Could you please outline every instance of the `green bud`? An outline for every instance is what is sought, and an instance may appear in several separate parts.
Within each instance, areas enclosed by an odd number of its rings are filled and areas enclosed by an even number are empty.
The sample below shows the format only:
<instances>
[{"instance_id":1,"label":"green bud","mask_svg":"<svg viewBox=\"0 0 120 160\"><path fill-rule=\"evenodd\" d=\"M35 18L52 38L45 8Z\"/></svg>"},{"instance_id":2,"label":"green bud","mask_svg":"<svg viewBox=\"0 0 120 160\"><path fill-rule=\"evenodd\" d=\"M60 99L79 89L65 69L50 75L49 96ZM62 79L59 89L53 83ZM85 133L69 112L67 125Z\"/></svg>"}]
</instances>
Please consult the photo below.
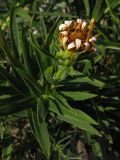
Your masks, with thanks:
<instances>
[{"instance_id":1,"label":"green bud","mask_svg":"<svg viewBox=\"0 0 120 160\"><path fill-rule=\"evenodd\" d=\"M66 66L70 65L71 63L72 62L68 59L65 59L63 64Z\"/></svg>"}]
</instances>

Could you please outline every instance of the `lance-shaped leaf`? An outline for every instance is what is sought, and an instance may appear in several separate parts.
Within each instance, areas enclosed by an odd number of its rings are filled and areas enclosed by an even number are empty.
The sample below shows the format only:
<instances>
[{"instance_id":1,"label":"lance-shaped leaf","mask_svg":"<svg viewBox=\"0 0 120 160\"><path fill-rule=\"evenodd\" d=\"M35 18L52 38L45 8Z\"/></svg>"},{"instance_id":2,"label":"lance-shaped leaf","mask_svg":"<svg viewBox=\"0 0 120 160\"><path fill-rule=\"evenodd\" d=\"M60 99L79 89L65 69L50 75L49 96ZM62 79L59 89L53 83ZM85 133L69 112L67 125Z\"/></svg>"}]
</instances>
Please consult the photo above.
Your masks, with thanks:
<instances>
[{"instance_id":1,"label":"lance-shaped leaf","mask_svg":"<svg viewBox=\"0 0 120 160\"><path fill-rule=\"evenodd\" d=\"M8 72L1 66L0 67L0 75L5 78L5 80L9 81L10 83L15 89L17 91L23 95L26 95L26 90L24 89L26 89L22 83L21 85L21 82L13 77L13 75L12 75Z\"/></svg>"},{"instance_id":2,"label":"lance-shaped leaf","mask_svg":"<svg viewBox=\"0 0 120 160\"><path fill-rule=\"evenodd\" d=\"M0 105L0 116L12 114L18 112L32 107L35 102L35 98L33 97L29 97L27 98L23 98L19 100L18 98L18 100L14 99L14 101L12 97L11 99L9 98L8 97L8 101L7 103L7 99L6 97L6 101L5 103L5 101L1 100ZM6 105L4 104L6 103Z\"/></svg>"},{"instance_id":3,"label":"lance-shaped leaf","mask_svg":"<svg viewBox=\"0 0 120 160\"><path fill-rule=\"evenodd\" d=\"M77 91L79 92L74 91L76 92L70 91L61 91L63 92L59 92L61 93L66 97L69 99L75 100L76 101L85 100L93 98L97 96L98 95L87 92L81 92Z\"/></svg>"},{"instance_id":4,"label":"lance-shaped leaf","mask_svg":"<svg viewBox=\"0 0 120 160\"><path fill-rule=\"evenodd\" d=\"M80 85L82 83L87 83L96 87L103 88L105 85L105 83L101 81L94 78L84 77L75 77L77 78L71 80L67 80L64 82L63 80L63 84L68 85L78 85L79 84Z\"/></svg>"},{"instance_id":5,"label":"lance-shaped leaf","mask_svg":"<svg viewBox=\"0 0 120 160\"><path fill-rule=\"evenodd\" d=\"M46 156L48 159L50 155L50 142L49 135L46 122L45 121L47 113L46 111L48 106L44 106L47 104L45 103L44 102L42 98L39 98L38 100L37 107L32 110L33 111L28 113L31 126L33 132L43 152Z\"/></svg>"},{"instance_id":6,"label":"lance-shaped leaf","mask_svg":"<svg viewBox=\"0 0 120 160\"><path fill-rule=\"evenodd\" d=\"M81 112L77 112L77 110L73 111L75 112L68 110L70 109L65 108L60 102L56 100L57 101L50 100L50 104L49 109L53 112L57 114L58 119L62 120L71 124L80 128L81 129L85 130L90 133L93 134L100 136L100 133L89 123L87 118L90 117L86 115ZM93 122L96 124L97 124L93 119L92 121ZM89 118L89 120L91 121L90 119L92 119L92 118Z\"/></svg>"},{"instance_id":7,"label":"lance-shaped leaf","mask_svg":"<svg viewBox=\"0 0 120 160\"><path fill-rule=\"evenodd\" d=\"M24 81L29 90L32 91L33 94L37 96L41 96L40 95L43 91L42 92L42 87L40 85L37 81L34 81L36 80L29 75L29 74L24 71L20 69L17 69L17 70L21 77Z\"/></svg>"}]
</instances>

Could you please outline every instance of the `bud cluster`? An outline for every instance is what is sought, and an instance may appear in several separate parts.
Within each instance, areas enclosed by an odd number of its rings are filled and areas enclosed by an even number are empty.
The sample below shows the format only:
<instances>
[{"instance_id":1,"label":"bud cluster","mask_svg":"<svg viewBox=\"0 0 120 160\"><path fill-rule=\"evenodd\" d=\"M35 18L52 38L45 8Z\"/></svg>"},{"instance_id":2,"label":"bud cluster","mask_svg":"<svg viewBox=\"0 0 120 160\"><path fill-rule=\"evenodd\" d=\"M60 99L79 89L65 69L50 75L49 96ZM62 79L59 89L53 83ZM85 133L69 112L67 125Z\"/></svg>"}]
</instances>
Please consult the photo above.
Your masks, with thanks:
<instances>
[{"instance_id":1,"label":"bud cluster","mask_svg":"<svg viewBox=\"0 0 120 160\"><path fill-rule=\"evenodd\" d=\"M56 57L57 59L59 64L65 66L69 66L73 64L74 64L75 60L76 60L77 56L74 52L71 52L67 50L63 51L64 50L61 50L56 53Z\"/></svg>"}]
</instances>

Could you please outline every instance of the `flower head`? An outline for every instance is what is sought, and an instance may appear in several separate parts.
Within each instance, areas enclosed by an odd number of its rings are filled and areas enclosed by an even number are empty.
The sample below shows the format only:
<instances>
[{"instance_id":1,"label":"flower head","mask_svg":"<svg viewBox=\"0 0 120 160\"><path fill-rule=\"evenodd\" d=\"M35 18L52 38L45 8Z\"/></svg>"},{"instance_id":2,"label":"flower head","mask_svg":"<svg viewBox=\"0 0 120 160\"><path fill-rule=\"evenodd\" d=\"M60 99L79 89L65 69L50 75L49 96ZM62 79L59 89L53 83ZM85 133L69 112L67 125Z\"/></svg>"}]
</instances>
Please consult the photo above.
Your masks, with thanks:
<instances>
[{"instance_id":1,"label":"flower head","mask_svg":"<svg viewBox=\"0 0 120 160\"><path fill-rule=\"evenodd\" d=\"M62 44L62 47L66 50L68 50L74 52L79 52L86 51L90 52L95 50L94 46L94 42L95 43L97 39L97 35L93 36L91 36L92 31L94 26L94 19L92 18L89 25L88 26L87 22L80 19L78 19L75 21L64 21L64 23L59 25L59 31L58 35L59 39Z\"/></svg>"}]
</instances>

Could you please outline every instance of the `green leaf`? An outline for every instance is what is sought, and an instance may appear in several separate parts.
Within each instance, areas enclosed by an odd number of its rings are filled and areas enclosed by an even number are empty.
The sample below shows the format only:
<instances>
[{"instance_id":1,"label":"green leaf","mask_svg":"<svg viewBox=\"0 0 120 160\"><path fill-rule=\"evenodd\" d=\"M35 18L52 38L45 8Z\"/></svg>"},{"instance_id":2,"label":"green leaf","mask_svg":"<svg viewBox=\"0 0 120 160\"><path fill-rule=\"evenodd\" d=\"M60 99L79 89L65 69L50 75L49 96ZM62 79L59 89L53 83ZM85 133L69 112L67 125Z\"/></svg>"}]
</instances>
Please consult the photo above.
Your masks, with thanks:
<instances>
[{"instance_id":1,"label":"green leaf","mask_svg":"<svg viewBox=\"0 0 120 160\"><path fill-rule=\"evenodd\" d=\"M22 98L21 95L12 95L14 96L7 95L3 95L1 96L0 97L0 108L2 106L3 108L4 105L8 105L14 102L15 101L16 101Z\"/></svg>"},{"instance_id":2,"label":"green leaf","mask_svg":"<svg viewBox=\"0 0 120 160\"><path fill-rule=\"evenodd\" d=\"M94 17L96 22L99 21L100 17L102 16L103 12L100 11L104 9L102 8L104 8L102 4L103 0L96 0L94 8L95 9L91 8L93 9L92 16L93 17Z\"/></svg>"},{"instance_id":3,"label":"green leaf","mask_svg":"<svg viewBox=\"0 0 120 160\"><path fill-rule=\"evenodd\" d=\"M43 152L46 156L48 159L50 155L50 149L51 147L50 142L49 135L46 122L45 121L47 115L46 108L47 110L46 106L47 107L45 104L47 103L44 103L43 99L40 98L38 99L37 108L33 107L35 108L31 110L31 113L29 110L28 114L32 130L36 139L38 142Z\"/></svg>"},{"instance_id":4,"label":"green leaf","mask_svg":"<svg viewBox=\"0 0 120 160\"><path fill-rule=\"evenodd\" d=\"M3 76L6 80L10 82L10 83L15 89L17 91L23 95L26 95L26 91L24 87L23 89L23 85L19 82L20 81L16 79L9 73L1 66L0 67L0 75Z\"/></svg>"},{"instance_id":5,"label":"green leaf","mask_svg":"<svg viewBox=\"0 0 120 160\"><path fill-rule=\"evenodd\" d=\"M94 78L84 77L83 77L78 78L80 77L76 78L72 80L65 80L68 82L65 82L65 85L72 85L73 82L73 85L83 83L87 83L94 86L101 88L103 88L105 85L105 83ZM64 85L64 82L63 83Z\"/></svg>"},{"instance_id":6,"label":"green leaf","mask_svg":"<svg viewBox=\"0 0 120 160\"><path fill-rule=\"evenodd\" d=\"M8 98L8 102L6 101L6 106L5 103L4 101L6 100L2 100L1 99L0 110L0 116L12 114L26 109L32 107L35 102L35 98L33 97L29 97L27 98L23 98L19 100L18 98L18 100L11 98L12 99ZM2 104L3 102L4 104Z\"/></svg>"},{"instance_id":7,"label":"green leaf","mask_svg":"<svg viewBox=\"0 0 120 160\"><path fill-rule=\"evenodd\" d=\"M58 92L54 92L53 96L65 107L70 110L74 112L72 108L68 103L66 99L60 94Z\"/></svg>"},{"instance_id":8,"label":"green leaf","mask_svg":"<svg viewBox=\"0 0 120 160\"><path fill-rule=\"evenodd\" d=\"M102 144L100 144L100 139L99 138L97 139L93 138L91 134L84 132L85 134L84 135L87 140L87 143L92 146L92 148L95 158L98 159L104 160L105 157L103 157L104 148L100 146L102 146Z\"/></svg>"},{"instance_id":9,"label":"green leaf","mask_svg":"<svg viewBox=\"0 0 120 160\"><path fill-rule=\"evenodd\" d=\"M113 9L120 5L120 1L116 0L112 1L114 0L109 0L110 5L112 9Z\"/></svg>"},{"instance_id":10,"label":"green leaf","mask_svg":"<svg viewBox=\"0 0 120 160\"><path fill-rule=\"evenodd\" d=\"M12 152L12 144L10 144L2 148L2 159L5 160L11 160Z\"/></svg>"},{"instance_id":11,"label":"green leaf","mask_svg":"<svg viewBox=\"0 0 120 160\"><path fill-rule=\"evenodd\" d=\"M63 113L64 111L69 114L71 114L77 117L77 118L82 120L88 123L96 125L99 124L88 115L81 111L77 109L72 108L63 96L57 93L54 95L58 95L54 97L56 98L54 99L55 98L51 99L54 101L54 104L56 100L60 103L58 104L62 104L60 105L64 107L63 108L59 108L58 106L58 109L62 115L62 111Z\"/></svg>"},{"instance_id":12,"label":"green leaf","mask_svg":"<svg viewBox=\"0 0 120 160\"><path fill-rule=\"evenodd\" d=\"M92 67L91 62L90 60L84 60L83 62L84 64L83 73L87 74L86 73L88 74L91 69L92 71Z\"/></svg>"},{"instance_id":13,"label":"green leaf","mask_svg":"<svg viewBox=\"0 0 120 160\"><path fill-rule=\"evenodd\" d=\"M92 126L88 121L90 121L82 114L81 114L82 112L78 112L80 113L76 112L79 110L74 110L74 112L71 111L63 106L62 104L57 101L50 101L50 103L49 110L50 110L55 113L57 114L58 119L62 120L71 124L80 128L81 129L86 130L86 131L100 136L100 133L93 127ZM81 115L82 115L82 119L81 116ZM84 120L83 118L84 116Z\"/></svg>"},{"instance_id":14,"label":"green leaf","mask_svg":"<svg viewBox=\"0 0 120 160\"><path fill-rule=\"evenodd\" d=\"M40 16L40 25L41 31L43 42L44 43L46 41L47 37L48 36L46 27L45 23L44 18L43 16Z\"/></svg>"},{"instance_id":15,"label":"green leaf","mask_svg":"<svg viewBox=\"0 0 120 160\"><path fill-rule=\"evenodd\" d=\"M18 31L17 27L18 28L16 20L15 8L15 4L13 4L11 9L10 20L10 27L11 39L14 55L12 55L16 58L20 57L19 56L19 52L18 54L19 45L18 47L19 43Z\"/></svg>"},{"instance_id":16,"label":"green leaf","mask_svg":"<svg viewBox=\"0 0 120 160\"><path fill-rule=\"evenodd\" d=\"M25 68L28 72L31 76L32 75L31 70L31 60L30 56L29 49L28 50L29 45L27 41L24 33L25 32L23 29L22 34L22 35L21 39L22 37L21 42L22 54L24 61Z\"/></svg>"},{"instance_id":17,"label":"green leaf","mask_svg":"<svg viewBox=\"0 0 120 160\"><path fill-rule=\"evenodd\" d=\"M17 70L21 77L24 81L26 84L26 85L31 92L32 90L32 93L36 96L40 96L41 95L43 91L42 92L42 88L39 83L35 81L36 80L29 75L29 74L24 71L20 69L17 69Z\"/></svg>"},{"instance_id":18,"label":"green leaf","mask_svg":"<svg viewBox=\"0 0 120 160\"><path fill-rule=\"evenodd\" d=\"M85 0L83 2L86 10L86 14L89 18L90 12L89 0Z\"/></svg>"},{"instance_id":19,"label":"green leaf","mask_svg":"<svg viewBox=\"0 0 120 160\"><path fill-rule=\"evenodd\" d=\"M38 63L39 68L41 72L41 74L44 74L44 72L48 67L49 66L50 66L51 61L51 57L49 54L48 56L46 52L45 54L38 44L37 41L31 31L31 33L30 33L31 39L31 43L33 48L37 63Z\"/></svg>"},{"instance_id":20,"label":"green leaf","mask_svg":"<svg viewBox=\"0 0 120 160\"><path fill-rule=\"evenodd\" d=\"M45 70L44 75L46 79L49 83L52 83L53 79L54 72L54 68L55 67L51 66L49 67Z\"/></svg>"},{"instance_id":21,"label":"green leaf","mask_svg":"<svg viewBox=\"0 0 120 160\"><path fill-rule=\"evenodd\" d=\"M16 9L16 14L23 18L25 21L31 21L32 19L30 16L23 8L19 7L17 8Z\"/></svg>"},{"instance_id":22,"label":"green leaf","mask_svg":"<svg viewBox=\"0 0 120 160\"><path fill-rule=\"evenodd\" d=\"M98 95L86 92L78 92L74 91L76 92L70 91L63 91L59 92L61 93L65 96L73 100L77 101L78 99L78 101L81 100L85 100L93 98L97 96Z\"/></svg>"},{"instance_id":23,"label":"green leaf","mask_svg":"<svg viewBox=\"0 0 120 160\"><path fill-rule=\"evenodd\" d=\"M116 28L118 32L118 33L120 37L120 21L118 16L116 16L116 15L112 9L110 5L110 4L109 0L105 0L108 7L109 11L111 15L111 17L116 26Z\"/></svg>"},{"instance_id":24,"label":"green leaf","mask_svg":"<svg viewBox=\"0 0 120 160\"><path fill-rule=\"evenodd\" d=\"M40 137L41 146L44 152L45 152L48 158L50 155L50 147L51 149L49 135L47 127L46 118L46 117L48 113L48 102L44 100L41 98L39 98L38 101L37 110L37 114L38 120L40 127L40 132L39 130L40 134L40 135L39 139Z\"/></svg>"},{"instance_id":25,"label":"green leaf","mask_svg":"<svg viewBox=\"0 0 120 160\"><path fill-rule=\"evenodd\" d=\"M112 46L105 46L105 49L109 49L116 50L120 51L120 47ZM119 53L119 52L118 51L118 53Z\"/></svg>"}]
</instances>

